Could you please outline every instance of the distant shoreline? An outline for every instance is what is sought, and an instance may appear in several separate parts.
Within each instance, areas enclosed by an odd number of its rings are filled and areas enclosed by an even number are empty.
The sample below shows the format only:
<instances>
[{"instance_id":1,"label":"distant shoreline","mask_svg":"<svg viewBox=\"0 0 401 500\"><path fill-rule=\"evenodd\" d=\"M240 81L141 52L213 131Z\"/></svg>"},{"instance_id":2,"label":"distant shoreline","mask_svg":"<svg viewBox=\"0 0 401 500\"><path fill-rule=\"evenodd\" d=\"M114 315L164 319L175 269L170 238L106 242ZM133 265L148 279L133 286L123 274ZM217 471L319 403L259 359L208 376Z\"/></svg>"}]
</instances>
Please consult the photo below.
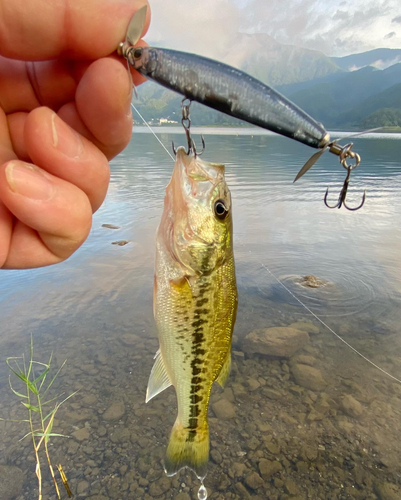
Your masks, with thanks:
<instances>
[{"instance_id":1,"label":"distant shoreline","mask_svg":"<svg viewBox=\"0 0 401 500\"><path fill-rule=\"evenodd\" d=\"M196 133L229 135L270 136L276 136L277 134L259 127L249 126L233 126L229 125L225 126L211 125L202 125L198 126L192 126L191 130ZM385 135L401 135L401 127L392 127L372 132L362 131L357 129L333 130L329 130L330 135L333 137L340 136L349 136L363 132L367 132L362 137L370 136L369 137L375 136L379 137ZM150 125L151 129L159 133L181 133L183 130L180 124L174 125L168 124L170 125ZM133 126L133 130L139 133L150 132L148 126L141 124L136 124Z\"/></svg>"}]
</instances>

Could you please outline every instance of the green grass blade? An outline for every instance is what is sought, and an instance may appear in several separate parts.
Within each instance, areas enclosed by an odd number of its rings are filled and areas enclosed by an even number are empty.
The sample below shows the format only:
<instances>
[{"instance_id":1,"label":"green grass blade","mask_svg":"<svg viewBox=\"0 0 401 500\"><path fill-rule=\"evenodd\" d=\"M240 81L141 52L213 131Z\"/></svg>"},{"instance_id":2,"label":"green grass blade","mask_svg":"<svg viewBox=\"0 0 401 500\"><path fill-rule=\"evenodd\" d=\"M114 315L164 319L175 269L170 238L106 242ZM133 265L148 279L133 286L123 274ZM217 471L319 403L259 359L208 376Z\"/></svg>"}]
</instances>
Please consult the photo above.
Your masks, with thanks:
<instances>
[{"instance_id":1,"label":"green grass blade","mask_svg":"<svg viewBox=\"0 0 401 500\"><path fill-rule=\"evenodd\" d=\"M61 393L61 394L55 397L50 400L46 401L47 402L42 403L42 407L44 407L44 406L49 404L59 398L65 394L66 393Z\"/></svg>"},{"instance_id":2,"label":"green grass blade","mask_svg":"<svg viewBox=\"0 0 401 500\"><path fill-rule=\"evenodd\" d=\"M8 419L4 419L0 417L0 421L9 422L19 423L26 422L30 422L30 420L25 420L21 419L21 420Z\"/></svg>"},{"instance_id":3,"label":"green grass blade","mask_svg":"<svg viewBox=\"0 0 401 500\"><path fill-rule=\"evenodd\" d=\"M37 378L32 381L32 383L33 385L34 383L36 388L36 384L48 374L49 370L49 368L48 368L44 370Z\"/></svg>"},{"instance_id":4,"label":"green grass blade","mask_svg":"<svg viewBox=\"0 0 401 500\"><path fill-rule=\"evenodd\" d=\"M39 413L40 413L40 409L37 407L27 403L22 402L22 403L28 410L33 411Z\"/></svg>"},{"instance_id":5,"label":"green grass blade","mask_svg":"<svg viewBox=\"0 0 401 500\"><path fill-rule=\"evenodd\" d=\"M28 399L28 396L20 393L13 388L11 381L11 376L9 376L9 383L10 389L11 389L13 393L22 398Z\"/></svg>"},{"instance_id":6,"label":"green grass blade","mask_svg":"<svg viewBox=\"0 0 401 500\"><path fill-rule=\"evenodd\" d=\"M55 380L66 363L67 361L66 359L62 364L60 368L59 368L54 376L45 390L43 394L43 396L44 396L53 384Z\"/></svg>"},{"instance_id":7,"label":"green grass blade","mask_svg":"<svg viewBox=\"0 0 401 500\"><path fill-rule=\"evenodd\" d=\"M37 437L44 437L45 439L51 437L62 437L69 438L70 436L54 433L41 433L40 432L33 434Z\"/></svg>"}]
</instances>

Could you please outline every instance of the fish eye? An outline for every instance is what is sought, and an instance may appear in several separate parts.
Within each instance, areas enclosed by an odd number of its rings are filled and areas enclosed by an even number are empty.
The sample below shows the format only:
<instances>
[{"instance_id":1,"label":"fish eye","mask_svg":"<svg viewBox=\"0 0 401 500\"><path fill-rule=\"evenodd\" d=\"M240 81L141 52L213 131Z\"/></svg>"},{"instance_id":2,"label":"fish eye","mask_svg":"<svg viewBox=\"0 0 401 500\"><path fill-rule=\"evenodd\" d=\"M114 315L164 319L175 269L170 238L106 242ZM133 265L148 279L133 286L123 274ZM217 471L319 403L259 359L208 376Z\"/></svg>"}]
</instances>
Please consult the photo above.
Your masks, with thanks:
<instances>
[{"instance_id":1,"label":"fish eye","mask_svg":"<svg viewBox=\"0 0 401 500\"><path fill-rule=\"evenodd\" d=\"M220 199L216 201L214 205L214 211L216 216L219 220L223 220L227 217L228 213L228 211L223 200Z\"/></svg>"},{"instance_id":2,"label":"fish eye","mask_svg":"<svg viewBox=\"0 0 401 500\"><path fill-rule=\"evenodd\" d=\"M133 52L133 56L136 60L141 58L142 54L142 48L135 48Z\"/></svg>"}]
</instances>

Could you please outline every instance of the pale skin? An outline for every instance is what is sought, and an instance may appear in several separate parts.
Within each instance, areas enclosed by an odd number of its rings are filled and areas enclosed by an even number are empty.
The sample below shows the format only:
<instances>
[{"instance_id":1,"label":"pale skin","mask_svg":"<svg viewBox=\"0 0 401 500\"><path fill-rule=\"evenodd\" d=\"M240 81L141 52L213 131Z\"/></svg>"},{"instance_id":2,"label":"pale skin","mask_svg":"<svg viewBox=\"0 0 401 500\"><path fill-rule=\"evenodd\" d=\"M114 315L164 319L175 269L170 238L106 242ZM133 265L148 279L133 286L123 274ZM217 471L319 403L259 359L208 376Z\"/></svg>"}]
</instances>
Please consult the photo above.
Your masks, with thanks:
<instances>
[{"instance_id":1,"label":"pale skin","mask_svg":"<svg viewBox=\"0 0 401 500\"><path fill-rule=\"evenodd\" d=\"M108 161L124 149L131 138L132 118L130 107L132 88L125 61L115 55L119 42L124 40L128 23L135 11L145 4L148 0L0 0L0 269L20 269L46 266L63 261L79 248L89 234L93 214L101 205L106 195L110 175ZM133 70L132 81L138 86L144 79ZM150 20L150 8L142 36L146 33ZM141 40L137 45L146 45Z\"/></svg>"}]
</instances>

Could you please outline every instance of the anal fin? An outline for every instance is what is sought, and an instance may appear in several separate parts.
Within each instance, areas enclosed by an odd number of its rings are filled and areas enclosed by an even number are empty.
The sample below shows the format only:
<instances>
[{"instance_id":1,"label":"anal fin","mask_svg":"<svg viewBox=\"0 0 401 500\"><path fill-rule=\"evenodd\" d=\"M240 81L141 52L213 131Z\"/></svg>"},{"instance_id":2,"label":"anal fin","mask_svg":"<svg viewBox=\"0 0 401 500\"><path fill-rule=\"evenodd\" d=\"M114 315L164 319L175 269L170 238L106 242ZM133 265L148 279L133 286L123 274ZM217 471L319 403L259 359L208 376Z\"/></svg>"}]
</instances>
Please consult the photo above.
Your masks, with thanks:
<instances>
[{"instance_id":1,"label":"anal fin","mask_svg":"<svg viewBox=\"0 0 401 500\"><path fill-rule=\"evenodd\" d=\"M159 349L155 356L155 362L152 368L148 383L146 395L146 403L170 386L173 385L167 373L160 349Z\"/></svg>"}]
</instances>

